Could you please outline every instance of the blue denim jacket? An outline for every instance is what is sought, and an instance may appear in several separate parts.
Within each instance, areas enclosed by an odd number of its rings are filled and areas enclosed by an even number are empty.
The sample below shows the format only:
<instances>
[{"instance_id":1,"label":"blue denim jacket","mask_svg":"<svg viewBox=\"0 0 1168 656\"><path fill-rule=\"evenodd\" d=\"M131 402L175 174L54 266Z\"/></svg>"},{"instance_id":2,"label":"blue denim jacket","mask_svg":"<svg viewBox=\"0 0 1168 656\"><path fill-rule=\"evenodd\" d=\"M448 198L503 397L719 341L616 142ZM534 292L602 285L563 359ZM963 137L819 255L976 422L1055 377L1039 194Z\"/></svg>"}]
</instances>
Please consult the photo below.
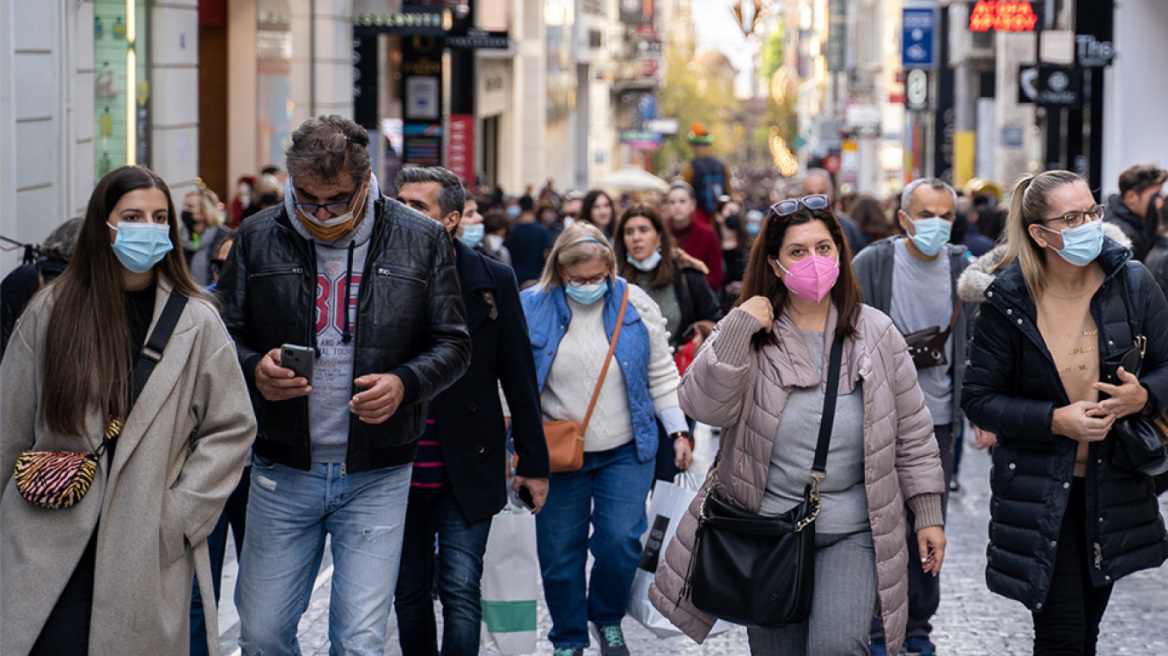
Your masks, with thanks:
<instances>
[{"instance_id":1,"label":"blue denim jacket","mask_svg":"<svg viewBox=\"0 0 1168 656\"><path fill-rule=\"evenodd\" d=\"M625 380L639 461L646 462L655 458L658 444L658 433L653 403L649 393L648 374L650 347L648 330L631 302L626 309L622 330L614 353L614 363L620 366ZM572 315L562 286L546 291L533 287L521 292L521 300L529 328L539 387L542 392L561 340L567 331ZM604 319L606 333L611 340L624 291L628 283L619 277L615 285L610 282L604 300Z\"/></svg>"}]
</instances>

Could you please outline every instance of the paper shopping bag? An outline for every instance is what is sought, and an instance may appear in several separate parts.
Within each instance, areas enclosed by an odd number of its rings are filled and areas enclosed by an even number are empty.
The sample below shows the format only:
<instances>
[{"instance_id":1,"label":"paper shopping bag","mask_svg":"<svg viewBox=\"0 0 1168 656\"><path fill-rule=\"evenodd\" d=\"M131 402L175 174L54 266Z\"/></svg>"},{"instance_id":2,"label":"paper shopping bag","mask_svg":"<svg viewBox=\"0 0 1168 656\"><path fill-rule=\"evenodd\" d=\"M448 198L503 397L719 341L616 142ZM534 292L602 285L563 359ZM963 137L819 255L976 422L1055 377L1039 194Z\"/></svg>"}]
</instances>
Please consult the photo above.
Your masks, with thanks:
<instances>
[{"instance_id":1,"label":"paper shopping bag","mask_svg":"<svg viewBox=\"0 0 1168 656\"><path fill-rule=\"evenodd\" d=\"M481 587L482 618L483 624L482 645L501 656L508 656L535 653L537 637L537 604L539 569L536 542L535 516L526 511L505 510L493 518L484 557Z\"/></svg>"}]
</instances>

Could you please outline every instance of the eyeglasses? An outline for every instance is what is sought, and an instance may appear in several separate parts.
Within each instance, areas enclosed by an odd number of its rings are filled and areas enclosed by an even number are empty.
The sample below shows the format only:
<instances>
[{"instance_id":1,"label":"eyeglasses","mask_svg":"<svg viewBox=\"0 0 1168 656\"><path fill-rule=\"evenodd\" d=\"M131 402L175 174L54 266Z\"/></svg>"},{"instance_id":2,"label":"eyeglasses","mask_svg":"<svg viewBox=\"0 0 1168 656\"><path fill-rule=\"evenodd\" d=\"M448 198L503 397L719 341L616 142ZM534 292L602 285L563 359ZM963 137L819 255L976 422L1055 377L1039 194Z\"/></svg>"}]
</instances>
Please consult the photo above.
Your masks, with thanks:
<instances>
[{"instance_id":1,"label":"eyeglasses","mask_svg":"<svg viewBox=\"0 0 1168 656\"><path fill-rule=\"evenodd\" d=\"M600 283L608 277L607 273L588 278L574 278L565 276L566 283L574 287L582 287Z\"/></svg>"},{"instance_id":2,"label":"eyeglasses","mask_svg":"<svg viewBox=\"0 0 1168 656\"><path fill-rule=\"evenodd\" d=\"M1053 221L1064 221L1067 228L1074 228L1084 224L1086 222L1102 219L1105 213L1105 207L1102 205L1096 205L1091 209L1083 211L1070 211L1061 216L1042 220L1043 224Z\"/></svg>"},{"instance_id":3,"label":"eyeglasses","mask_svg":"<svg viewBox=\"0 0 1168 656\"><path fill-rule=\"evenodd\" d=\"M336 201L322 204L302 202L296 202L295 206L299 209L309 214L314 215L322 208L332 216L337 216L348 210L350 204L361 185L358 185L350 194L347 200L343 201Z\"/></svg>"},{"instance_id":4,"label":"eyeglasses","mask_svg":"<svg viewBox=\"0 0 1168 656\"><path fill-rule=\"evenodd\" d=\"M821 194L815 194L796 199L791 199L780 201L771 206L770 211L780 218L791 214L797 211L800 205L812 211L828 209L831 205L830 199L825 195Z\"/></svg>"}]
</instances>

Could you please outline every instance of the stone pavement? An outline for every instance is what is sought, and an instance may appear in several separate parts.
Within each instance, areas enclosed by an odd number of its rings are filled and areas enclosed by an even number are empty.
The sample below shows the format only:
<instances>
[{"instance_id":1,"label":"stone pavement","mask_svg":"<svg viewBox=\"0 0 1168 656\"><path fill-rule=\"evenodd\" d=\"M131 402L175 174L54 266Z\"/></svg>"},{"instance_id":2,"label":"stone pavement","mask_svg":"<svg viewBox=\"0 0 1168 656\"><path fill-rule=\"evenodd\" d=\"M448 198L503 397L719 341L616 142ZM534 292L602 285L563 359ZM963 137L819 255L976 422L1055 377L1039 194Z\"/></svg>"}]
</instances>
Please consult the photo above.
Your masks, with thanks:
<instances>
[{"instance_id":1,"label":"stone pavement","mask_svg":"<svg viewBox=\"0 0 1168 656\"><path fill-rule=\"evenodd\" d=\"M967 442L960 480L962 491L951 498L947 531L949 543L943 571L942 604L934 622L934 637L939 654L961 656L1019 656L1031 654L1032 629L1029 614L1022 605L989 592L984 585L985 550L987 538L989 488L988 483L989 457ZM1117 584L1102 625L1098 653L1110 655L1127 654L1168 654L1168 566L1126 577ZM623 624L632 655L688 655L729 656L749 653L745 630L740 627L698 645L683 637L659 639L629 618ZM328 553L309 607L300 624L299 639L304 655L328 655L327 629L329 582ZM236 566L233 562L225 566L221 621L223 654L236 654L235 640L238 635L238 624L231 600ZM541 599L538 654L550 654L551 648L546 638L551 622ZM400 655L396 637L396 623L391 614L390 625L391 640L384 654ZM1168 494L1162 501L1162 509L1168 513ZM586 653L591 656L598 652L593 648Z\"/></svg>"}]
</instances>

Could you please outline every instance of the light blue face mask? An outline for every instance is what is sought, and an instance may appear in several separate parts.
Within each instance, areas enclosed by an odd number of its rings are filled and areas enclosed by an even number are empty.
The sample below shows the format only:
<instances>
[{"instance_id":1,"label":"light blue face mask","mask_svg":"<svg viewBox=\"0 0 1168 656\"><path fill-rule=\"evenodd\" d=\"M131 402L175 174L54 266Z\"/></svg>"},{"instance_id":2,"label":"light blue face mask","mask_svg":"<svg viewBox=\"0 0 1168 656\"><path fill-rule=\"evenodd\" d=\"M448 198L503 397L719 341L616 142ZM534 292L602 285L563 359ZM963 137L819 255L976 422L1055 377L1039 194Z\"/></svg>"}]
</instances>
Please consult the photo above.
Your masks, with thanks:
<instances>
[{"instance_id":1,"label":"light blue face mask","mask_svg":"<svg viewBox=\"0 0 1168 656\"><path fill-rule=\"evenodd\" d=\"M511 205L506 208L506 212L507 216L513 219L517 218L521 215L521 210L520 206L516 205Z\"/></svg>"},{"instance_id":2,"label":"light blue face mask","mask_svg":"<svg viewBox=\"0 0 1168 656\"><path fill-rule=\"evenodd\" d=\"M1094 261L1100 254L1104 237L1102 220L1093 220L1079 226L1061 231L1051 229L1040 225L1039 227L1050 232L1061 233L1065 246L1061 249L1053 249L1067 262L1075 266L1082 267Z\"/></svg>"},{"instance_id":3,"label":"light blue face mask","mask_svg":"<svg viewBox=\"0 0 1168 656\"><path fill-rule=\"evenodd\" d=\"M480 223L475 225L463 225L461 233L458 238L463 243L470 248L476 248L483 239L485 232L484 225Z\"/></svg>"},{"instance_id":4,"label":"light blue face mask","mask_svg":"<svg viewBox=\"0 0 1168 656\"><path fill-rule=\"evenodd\" d=\"M604 297L607 290L607 281L600 282L586 285L575 285L569 282L565 286L565 292L569 298L583 305L589 305Z\"/></svg>"},{"instance_id":5,"label":"light blue face mask","mask_svg":"<svg viewBox=\"0 0 1168 656\"><path fill-rule=\"evenodd\" d=\"M170 226L166 224L158 224L151 222L137 223L123 222L116 226L107 222L107 225L118 233L112 247L116 256L125 267L135 273L145 273L153 268L173 247L170 236Z\"/></svg>"},{"instance_id":6,"label":"light blue face mask","mask_svg":"<svg viewBox=\"0 0 1168 656\"><path fill-rule=\"evenodd\" d=\"M931 257L937 254L950 239L952 223L944 219L937 217L910 220L914 227L914 234L910 237L918 249L927 256Z\"/></svg>"}]
</instances>

